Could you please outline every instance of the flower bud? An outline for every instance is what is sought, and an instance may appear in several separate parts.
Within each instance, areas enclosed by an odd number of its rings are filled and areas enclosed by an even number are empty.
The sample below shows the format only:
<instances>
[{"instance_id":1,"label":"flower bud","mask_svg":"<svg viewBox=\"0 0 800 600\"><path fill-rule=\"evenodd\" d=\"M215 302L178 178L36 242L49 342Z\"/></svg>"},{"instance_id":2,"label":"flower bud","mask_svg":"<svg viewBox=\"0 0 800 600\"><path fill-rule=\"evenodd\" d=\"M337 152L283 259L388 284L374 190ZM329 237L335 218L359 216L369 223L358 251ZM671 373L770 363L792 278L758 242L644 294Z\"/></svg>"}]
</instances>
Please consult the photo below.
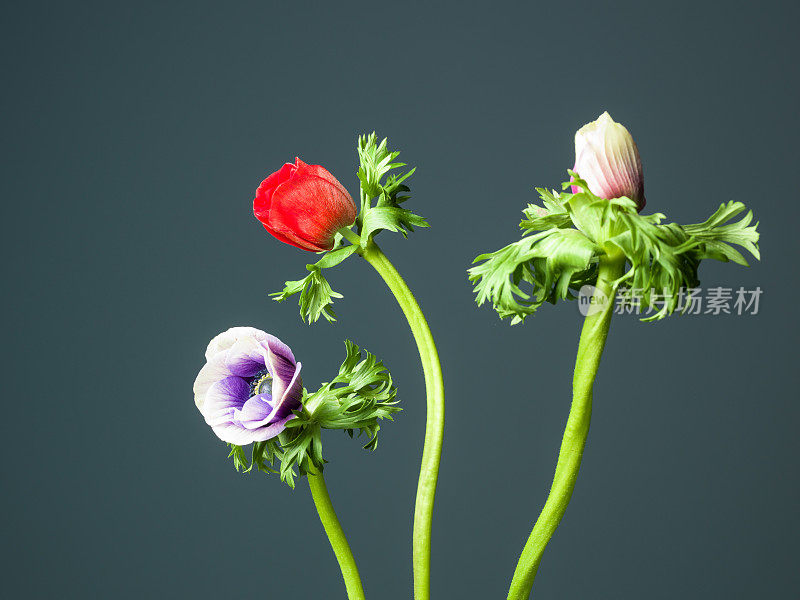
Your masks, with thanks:
<instances>
[{"instance_id":1,"label":"flower bud","mask_svg":"<svg viewBox=\"0 0 800 600\"><path fill-rule=\"evenodd\" d=\"M645 205L641 159L635 142L626 128L612 119L608 112L604 112L597 120L585 125L576 132L575 139L576 161L573 170L586 181L591 192L602 198L610 199L624 196L636 202L639 212ZM573 193L579 192L578 186L572 186Z\"/></svg>"},{"instance_id":2,"label":"flower bud","mask_svg":"<svg viewBox=\"0 0 800 600\"><path fill-rule=\"evenodd\" d=\"M254 214L268 232L281 241L305 250L317 252L333 249L336 231L354 223L356 216L356 207L349 193L331 173L319 165L308 165L296 157L295 164L287 163L278 171L267 177L258 188L254 202Z\"/></svg>"}]
</instances>

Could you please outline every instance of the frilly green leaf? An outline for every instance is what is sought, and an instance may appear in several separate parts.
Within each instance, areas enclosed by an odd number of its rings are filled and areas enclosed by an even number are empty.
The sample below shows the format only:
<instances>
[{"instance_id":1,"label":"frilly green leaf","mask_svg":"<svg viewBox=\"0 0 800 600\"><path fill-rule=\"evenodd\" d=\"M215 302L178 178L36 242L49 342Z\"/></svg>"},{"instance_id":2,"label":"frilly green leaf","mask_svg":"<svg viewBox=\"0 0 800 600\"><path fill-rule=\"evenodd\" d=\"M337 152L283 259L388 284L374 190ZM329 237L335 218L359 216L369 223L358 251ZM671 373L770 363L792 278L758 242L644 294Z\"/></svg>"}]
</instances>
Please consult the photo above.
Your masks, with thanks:
<instances>
[{"instance_id":1,"label":"frilly green leaf","mask_svg":"<svg viewBox=\"0 0 800 600\"><path fill-rule=\"evenodd\" d=\"M307 265L308 274L304 279L293 281L287 281L282 291L270 294L276 301L281 302L296 294L300 293L299 302L301 318L309 323L316 322L321 316L331 323L336 320L335 313L331 307L334 298L342 298L342 295L334 291L324 276L320 267L316 265Z\"/></svg>"},{"instance_id":2,"label":"frilly green leaf","mask_svg":"<svg viewBox=\"0 0 800 600\"><path fill-rule=\"evenodd\" d=\"M253 444L249 462L243 447L230 444L230 455L238 472L249 472L254 467L263 472L280 474L280 479L293 488L298 475L306 475L312 468L322 471L326 462L324 458L321 433L323 429L342 429L351 437L364 434L369 438L363 448L370 450L376 450L381 419L392 420L392 415L401 410L397 405L396 388L383 363L370 353L347 339L346 356L337 375L332 381L324 383L312 394L303 389L302 410L294 412L295 418L286 423L286 428L277 438Z\"/></svg>"},{"instance_id":3,"label":"frilly green leaf","mask_svg":"<svg viewBox=\"0 0 800 600\"><path fill-rule=\"evenodd\" d=\"M401 410L396 404L396 388L389 373L382 362L366 350L362 350L355 344L347 339L346 344L346 357L340 368L339 374L330 382L323 384L318 391L307 396L303 401L310 413L309 419L326 429L344 429L351 435L357 430L359 435L366 434L369 439L364 448L373 449L377 447L377 436L380 429L379 421L385 419L393 420L391 415Z\"/></svg>"},{"instance_id":4,"label":"frilly green leaf","mask_svg":"<svg viewBox=\"0 0 800 600\"><path fill-rule=\"evenodd\" d=\"M325 253L317 263L306 265L309 275L300 280L286 282L283 290L270 294L276 301L281 302L296 294L300 293L299 302L301 318L309 323L316 322L320 317L324 317L328 322L333 322L337 319L335 313L331 307L335 298L342 298L342 295L334 291L322 273L322 269L335 267L345 260L357 250L357 246L347 245Z\"/></svg>"},{"instance_id":5,"label":"frilly green leaf","mask_svg":"<svg viewBox=\"0 0 800 600\"><path fill-rule=\"evenodd\" d=\"M375 234L382 230L397 232L405 237L417 227L428 227L428 221L399 205L410 198L408 186L404 182L414 173L415 169L393 173L391 171L407 167L406 163L395 161L401 152L388 150L386 138L379 142L375 132L358 138L358 152L360 164L357 174L361 185L360 196L360 210L356 222L356 228L361 238L363 248ZM373 207L372 198L378 198Z\"/></svg>"},{"instance_id":6,"label":"frilly green leaf","mask_svg":"<svg viewBox=\"0 0 800 600\"><path fill-rule=\"evenodd\" d=\"M596 266L592 261L600 249L578 230L553 228L522 239L494 253L480 255L474 261L483 263L469 270L470 280L474 282L478 306L489 300L502 318L512 316L512 324L518 323L534 312L546 301L553 303L560 299L567 299L586 282L593 279ZM532 289L527 293L520 288L520 284L525 284Z\"/></svg>"},{"instance_id":7,"label":"frilly green leaf","mask_svg":"<svg viewBox=\"0 0 800 600\"><path fill-rule=\"evenodd\" d=\"M574 298L574 292L584 285L595 283L597 262L612 247L624 252L628 268L616 285L624 284L639 297L643 308L654 307L660 302L660 311L642 320L657 320L673 313L679 305L681 291L699 285L697 271L702 259L713 259L747 265L745 258L733 245L741 246L759 260L757 223L751 225L753 217L749 210L737 223L730 221L747 209L739 202L725 203L704 223L683 226L673 223L663 224L664 214L639 215L634 202L626 197L608 200L595 196L578 174L570 171L571 180L563 184L564 190L573 185L579 188L578 194L537 188L543 206L530 205L523 211L526 217L521 223L523 238L495 252L479 255L474 262L479 264L469 269L469 278L474 284L478 306L489 300L501 318L512 317L512 324L517 323L536 310L542 303Z\"/></svg>"}]
</instances>

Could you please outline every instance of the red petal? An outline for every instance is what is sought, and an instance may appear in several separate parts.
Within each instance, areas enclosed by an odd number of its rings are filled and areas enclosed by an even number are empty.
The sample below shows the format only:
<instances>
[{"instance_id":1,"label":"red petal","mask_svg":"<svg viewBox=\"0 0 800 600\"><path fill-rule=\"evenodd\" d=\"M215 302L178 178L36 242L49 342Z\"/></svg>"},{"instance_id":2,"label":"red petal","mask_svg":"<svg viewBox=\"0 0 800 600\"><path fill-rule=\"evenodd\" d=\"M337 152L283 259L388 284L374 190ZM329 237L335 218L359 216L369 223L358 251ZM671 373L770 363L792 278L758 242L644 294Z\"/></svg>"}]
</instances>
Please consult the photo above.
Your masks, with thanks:
<instances>
[{"instance_id":1,"label":"red petal","mask_svg":"<svg viewBox=\"0 0 800 600\"><path fill-rule=\"evenodd\" d=\"M311 247L327 250L332 248L335 233L339 229L352 223L355 218L355 206L350 196L328 180L309 174L297 174L289 183L280 186L274 195L269 217L270 227L288 238Z\"/></svg>"},{"instance_id":2,"label":"red petal","mask_svg":"<svg viewBox=\"0 0 800 600\"><path fill-rule=\"evenodd\" d=\"M274 237L280 241L304 250L317 252L327 250L331 248L320 248L309 244L301 240L295 241L273 229L267 224L262 222L262 224L267 231Z\"/></svg>"},{"instance_id":3,"label":"red petal","mask_svg":"<svg viewBox=\"0 0 800 600\"><path fill-rule=\"evenodd\" d=\"M320 165L307 165L303 163L302 168L298 168L297 175L306 174L318 177L334 185L340 192L348 197L351 197L346 189L332 174Z\"/></svg>"},{"instance_id":4,"label":"red petal","mask_svg":"<svg viewBox=\"0 0 800 600\"><path fill-rule=\"evenodd\" d=\"M254 215L260 220L267 217L271 201L272 194L279 185L290 179L297 169L297 166L290 163L286 163L277 171L269 175L258 187L254 201Z\"/></svg>"},{"instance_id":5,"label":"red petal","mask_svg":"<svg viewBox=\"0 0 800 600\"><path fill-rule=\"evenodd\" d=\"M267 177L262 183L260 187L273 188L290 179L297 170L298 166L290 163L285 163L280 169Z\"/></svg>"}]
</instances>

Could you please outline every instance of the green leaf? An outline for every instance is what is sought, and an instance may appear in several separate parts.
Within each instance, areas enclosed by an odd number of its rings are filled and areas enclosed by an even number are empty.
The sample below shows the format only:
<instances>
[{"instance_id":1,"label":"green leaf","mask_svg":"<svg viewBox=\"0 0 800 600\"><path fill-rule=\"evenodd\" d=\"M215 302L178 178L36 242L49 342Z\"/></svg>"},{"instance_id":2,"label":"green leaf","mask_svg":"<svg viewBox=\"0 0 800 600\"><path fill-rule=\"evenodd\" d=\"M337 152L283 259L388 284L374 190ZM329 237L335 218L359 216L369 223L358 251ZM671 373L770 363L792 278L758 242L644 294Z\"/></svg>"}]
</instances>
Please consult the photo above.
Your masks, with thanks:
<instances>
[{"instance_id":1,"label":"green leaf","mask_svg":"<svg viewBox=\"0 0 800 600\"><path fill-rule=\"evenodd\" d=\"M306 475L310 469L310 464L314 465L317 470L323 470L325 462L322 456L322 449L321 432L319 426L313 423L305 422L302 427L287 428L279 437L281 448L280 478L291 487L295 486L294 480L297 475L294 468L297 468L300 475Z\"/></svg>"},{"instance_id":2,"label":"green leaf","mask_svg":"<svg viewBox=\"0 0 800 600\"><path fill-rule=\"evenodd\" d=\"M342 295L334 291L322 273L322 269L335 267L341 263L358 250L358 246L350 245L338 248L338 242L343 237L337 233L337 243L333 250L326 252L322 258L314 264L306 265L306 270L310 272L304 279L286 282L282 291L269 294L277 301L282 302L296 294L300 294L299 302L301 318L309 323L316 322L321 316L330 322L335 321L335 313L331 307L334 298L342 298Z\"/></svg>"},{"instance_id":3,"label":"green leaf","mask_svg":"<svg viewBox=\"0 0 800 600\"><path fill-rule=\"evenodd\" d=\"M698 268L703 259L713 259L725 262L730 261L746 266L746 260L731 244L739 245L759 259L757 224L751 225L752 215L749 211L740 221L733 223L728 222L746 209L742 203L731 202L722 205L705 223L683 226L674 223L660 224L663 215L642 216L633 211L624 214L621 218L625 226L624 231L609 241L624 252L631 266L620 282L628 286L627 296L632 297L634 293L639 297L642 309L657 308L656 298L662 305L654 315L642 319L646 321L658 320L673 313L679 307L681 291L699 286Z\"/></svg>"},{"instance_id":4,"label":"green leaf","mask_svg":"<svg viewBox=\"0 0 800 600\"><path fill-rule=\"evenodd\" d=\"M391 376L382 362L366 350L362 350L355 344L347 339L346 344L346 357L340 368L339 373L332 381L322 385L319 390L304 399L304 404L311 413L311 419L325 429L339 429L347 431L351 436L355 430L369 438L364 448L371 449L377 448L377 436L380 429L379 421L385 419L393 420L391 415L401 410L397 405L396 388L393 384Z\"/></svg>"},{"instance_id":5,"label":"green leaf","mask_svg":"<svg viewBox=\"0 0 800 600\"><path fill-rule=\"evenodd\" d=\"M740 246L759 259L757 223L753 225L751 211L736 223L730 221L747 209L739 202L724 203L705 223L683 226L673 223L663 224L664 214L639 215L633 201L625 197L607 200L595 196L578 174L570 171L572 180L563 184L563 190L575 184L579 189L578 193L548 191L537 188L544 206L530 205L523 211L528 219L522 221L523 239L494 252L480 255L473 261L480 264L469 269L469 278L475 284L476 302L480 305L490 300L501 318L512 316L512 325L522 320L544 303L573 298L582 285L595 283L597 262L607 249L614 247L623 252L630 267L616 284L628 286L622 300L632 300L634 292L640 299L642 308L660 308L655 314L642 320L656 320L673 313L679 305L681 291L698 286L698 268L702 260L709 258L748 265L743 256L733 245Z\"/></svg>"},{"instance_id":6,"label":"green leaf","mask_svg":"<svg viewBox=\"0 0 800 600\"><path fill-rule=\"evenodd\" d=\"M539 194L543 204L542 207L530 204L523 211L527 219L522 221L520 226L523 230L530 231L540 231L552 228L559 228L570 227L572 223L569 213L564 206L559 194L553 190L549 191L543 188L535 188Z\"/></svg>"},{"instance_id":7,"label":"green leaf","mask_svg":"<svg viewBox=\"0 0 800 600\"><path fill-rule=\"evenodd\" d=\"M357 250L357 246L349 245L326 253L316 264L316 266L322 269L327 268L331 268L337 266Z\"/></svg>"},{"instance_id":8,"label":"green leaf","mask_svg":"<svg viewBox=\"0 0 800 600\"><path fill-rule=\"evenodd\" d=\"M300 293L299 302L301 318L309 323L316 322L321 316L330 322L336 321L335 313L331 307L334 298L342 298L342 295L334 291L322 273L320 266L317 264L306 267L310 274L300 280L286 282L283 291L270 294L276 301L281 302L296 294ZM354 250L350 250L346 255L340 255L333 259L341 258L336 264L351 254ZM341 249L343 251L355 247L349 246Z\"/></svg>"},{"instance_id":9,"label":"green leaf","mask_svg":"<svg viewBox=\"0 0 800 600\"><path fill-rule=\"evenodd\" d=\"M684 226L685 232L695 240L702 249L698 251L697 258L712 258L723 261L730 260L744 266L748 264L742 255L729 245L736 244L742 247L760 261L760 253L758 245L759 235L757 231L758 222L750 226L753 219L752 211L747 211L746 215L739 221L734 223L727 223L732 219L747 209L743 203L730 201L724 204L704 223Z\"/></svg>"},{"instance_id":10,"label":"green leaf","mask_svg":"<svg viewBox=\"0 0 800 600\"><path fill-rule=\"evenodd\" d=\"M512 316L512 324L516 324L533 312L546 301L554 303L559 299L572 298L571 290L577 288L591 278L595 268L593 259L600 249L579 231L572 229L551 229L522 239L494 253L481 255L474 262L486 261L468 270L470 279L474 282L478 306L490 300L501 318ZM531 287L530 292L522 291L521 283Z\"/></svg>"},{"instance_id":11,"label":"green leaf","mask_svg":"<svg viewBox=\"0 0 800 600\"><path fill-rule=\"evenodd\" d=\"M369 209L363 219L361 233L362 239L367 239L375 233L381 230L387 230L400 233L406 238L409 232L413 232L413 227L428 227L428 223L420 216L415 214L408 210L397 207L385 206L377 206Z\"/></svg>"},{"instance_id":12,"label":"green leaf","mask_svg":"<svg viewBox=\"0 0 800 600\"><path fill-rule=\"evenodd\" d=\"M280 454L276 440L268 440L261 442L256 442L252 445L250 462L249 463L245 452L242 447L234 444L227 444L231 449L228 457L233 458L234 468L239 472L246 473L251 471L254 466L260 471L267 473L279 473L273 467L274 460Z\"/></svg>"},{"instance_id":13,"label":"green leaf","mask_svg":"<svg viewBox=\"0 0 800 600\"><path fill-rule=\"evenodd\" d=\"M241 446L229 443L230 451L228 457L233 459L234 468L238 472L248 472L251 470L251 466L248 461L246 454Z\"/></svg>"},{"instance_id":14,"label":"green leaf","mask_svg":"<svg viewBox=\"0 0 800 600\"><path fill-rule=\"evenodd\" d=\"M389 151L387 147L387 141L386 137L378 143L376 132L358 137L358 153L360 165L357 174L360 181L362 191L369 197L380 196L384 189L380 182L391 170L406 166L403 162L392 162L400 155L399 151Z\"/></svg>"},{"instance_id":15,"label":"green leaf","mask_svg":"<svg viewBox=\"0 0 800 600\"><path fill-rule=\"evenodd\" d=\"M428 227L427 221L422 217L399 206L410 198L408 186L404 182L414 173L415 169L390 173L407 165L396 160L400 153L388 149L386 139L379 141L374 132L368 135L360 136L358 142L358 150L360 165L357 174L361 187L360 199L361 205L356 225L364 247L376 233L382 230L397 232L405 237L417 227ZM372 199L376 199L374 206Z\"/></svg>"}]
</instances>

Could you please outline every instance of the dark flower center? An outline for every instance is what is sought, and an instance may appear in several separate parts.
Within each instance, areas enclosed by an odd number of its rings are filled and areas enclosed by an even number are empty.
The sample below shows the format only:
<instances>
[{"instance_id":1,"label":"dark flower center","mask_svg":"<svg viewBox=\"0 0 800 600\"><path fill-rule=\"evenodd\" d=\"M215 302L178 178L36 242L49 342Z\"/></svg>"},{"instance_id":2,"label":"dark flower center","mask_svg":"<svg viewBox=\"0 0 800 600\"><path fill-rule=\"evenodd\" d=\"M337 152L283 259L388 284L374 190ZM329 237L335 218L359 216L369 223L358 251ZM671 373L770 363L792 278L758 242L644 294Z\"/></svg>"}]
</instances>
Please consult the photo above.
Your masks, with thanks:
<instances>
[{"instance_id":1,"label":"dark flower center","mask_svg":"<svg viewBox=\"0 0 800 600\"><path fill-rule=\"evenodd\" d=\"M272 384L272 377L268 371L264 369L252 377L244 378L250 384L250 397L264 393L271 394Z\"/></svg>"}]
</instances>

